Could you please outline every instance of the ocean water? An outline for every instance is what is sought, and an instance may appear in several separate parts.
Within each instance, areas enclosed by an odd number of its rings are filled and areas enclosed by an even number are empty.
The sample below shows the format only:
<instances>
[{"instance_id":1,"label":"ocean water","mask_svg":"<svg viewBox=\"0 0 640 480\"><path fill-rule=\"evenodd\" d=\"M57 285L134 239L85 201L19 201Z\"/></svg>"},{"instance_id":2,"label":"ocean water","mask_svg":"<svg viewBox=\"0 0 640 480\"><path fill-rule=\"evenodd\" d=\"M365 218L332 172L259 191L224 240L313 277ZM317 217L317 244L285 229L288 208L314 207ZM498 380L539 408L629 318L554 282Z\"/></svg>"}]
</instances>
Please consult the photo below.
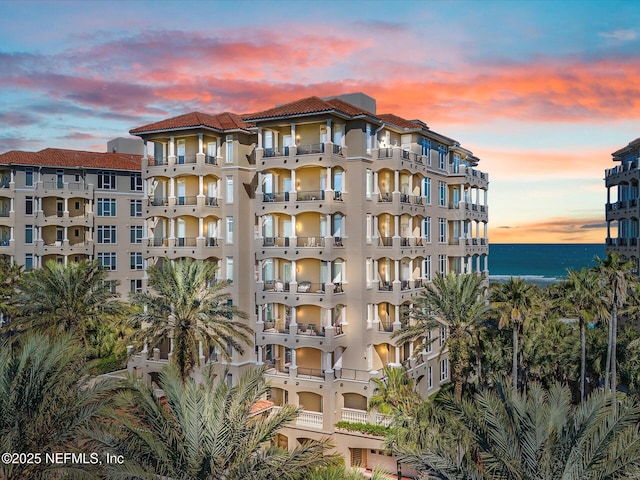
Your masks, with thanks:
<instances>
[{"instance_id":1,"label":"ocean water","mask_svg":"<svg viewBox=\"0 0 640 480\"><path fill-rule=\"evenodd\" d=\"M556 282L565 277L568 269L578 270L583 267L591 267L596 265L595 257L606 258L605 245L601 244L489 244L489 274L490 281L506 281L512 276L522 278L530 282L542 285Z\"/></svg>"}]
</instances>

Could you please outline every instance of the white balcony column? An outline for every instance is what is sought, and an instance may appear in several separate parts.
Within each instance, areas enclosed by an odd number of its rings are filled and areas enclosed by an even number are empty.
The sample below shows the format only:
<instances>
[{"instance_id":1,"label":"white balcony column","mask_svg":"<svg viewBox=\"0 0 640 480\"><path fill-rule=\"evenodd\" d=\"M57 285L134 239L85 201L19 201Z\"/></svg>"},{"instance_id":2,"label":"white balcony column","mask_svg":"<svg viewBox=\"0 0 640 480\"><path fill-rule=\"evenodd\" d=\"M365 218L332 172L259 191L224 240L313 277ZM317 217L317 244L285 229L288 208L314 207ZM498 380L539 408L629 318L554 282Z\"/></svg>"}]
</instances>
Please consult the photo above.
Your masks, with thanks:
<instances>
[{"instance_id":1,"label":"white balcony column","mask_svg":"<svg viewBox=\"0 0 640 480\"><path fill-rule=\"evenodd\" d=\"M258 346L257 351L257 360L256 365L258 366L262 366L263 364L263 348L262 346Z\"/></svg>"},{"instance_id":2,"label":"white balcony column","mask_svg":"<svg viewBox=\"0 0 640 480\"><path fill-rule=\"evenodd\" d=\"M476 229L475 238L478 239L480 238L480 222L477 222L476 220Z\"/></svg>"},{"instance_id":3,"label":"white balcony column","mask_svg":"<svg viewBox=\"0 0 640 480\"><path fill-rule=\"evenodd\" d=\"M14 241L14 228L12 225L10 228L10 241Z\"/></svg>"},{"instance_id":4,"label":"white balcony column","mask_svg":"<svg viewBox=\"0 0 640 480\"><path fill-rule=\"evenodd\" d=\"M198 177L199 181L199 191L198 196L200 197L204 197L204 177L203 175L199 175Z\"/></svg>"},{"instance_id":5,"label":"white balcony column","mask_svg":"<svg viewBox=\"0 0 640 480\"><path fill-rule=\"evenodd\" d=\"M488 191L486 188L484 191L484 206L487 207L488 205Z\"/></svg>"},{"instance_id":6,"label":"white balcony column","mask_svg":"<svg viewBox=\"0 0 640 480\"><path fill-rule=\"evenodd\" d=\"M394 366L398 367L401 365L400 360L400 347L396 345L394 348L395 354L395 361Z\"/></svg>"},{"instance_id":7,"label":"white balcony column","mask_svg":"<svg viewBox=\"0 0 640 480\"><path fill-rule=\"evenodd\" d=\"M199 220L198 239L204 239L204 219L203 217L199 217L198 220Z\"/></svg>"},{"instance_id":8,"label":"white balcony column","mask_svg":"<svg viewBox=\"0 0 640 480\"><path fill-rule=\"evenodd\" d=\"M476 258L476 272L480 272L480 255L477 255Z\"/></svg>"},{"instance_id":9,"label":"white balcony column","mask_svg":"<svg viewBox=\"0 0 640 480\"><path fill-rule=\"evenodd\" d=\"M379 182L379 176L377 171L374 171L373 173L373 177L374 189L373 194L380 194L378 180Z\"/></svg>"},{"instance_id":10,"label":"white balcony column","mask_svg":"<svg viewBox=\"0 0 640 480\"><path fill-rule=\"evenodd\" d=\"M264 321L263 319L263 315L264 309L262 308L266 306L264 305L259 305L258 308L258 315L257 324L261 325Z\"/></svg>"},{"instance_id":11,"label":"white balcony column","mask_svg":"<svg viewBox=\"0 0 640 480\"><path fill-rule=\"evenodd\" d=\"M475 202L476 205L480 205L480 189L476 187L475 190L476 195Z\"/></svg>"},{"instance_id":12,"label":"white balcony column","mask_svg":"<svg viewBox=\"0 0 640 480\"><path fill-rule=\"evenodd\" d=\"M399 217L398 215L394 215L394 233L393 238L398 238L400 237L399 232Z\"/></svg>"},{"instance_id":13,"label":"white balcony column","mask_svg":"<svg viewBox=\"0 0 640 480\"><path fill-rule=\"evenodd\" d=\"M175 137L173 136L170 137L169 146L169 151L168 156L173 157L171 156L175 156Z\"/></svg>"},{"instance_id":14,"label":"white balcony column","mask_svg":"<svg viewBox=\"0 0 640 480\"><path fill-rule=\"evenodd\" d=\"M296 127L295 123L291 123L290 125L291 131L291 139L292 145L297 145L298 144L296 136Z\"/></svg>"},{"instance_id":15,"label":"white balcony column","mask_svg":"<svg viewBox=\"0 0 640 480\"><path fill-rule=\"evenodd\" d=\"M64 207L63 214L66 218L67 217L69 216L68 199L69 198L64 198Z\"/></svg>"},{"instance_id":16,"label":"white balcony column","mask_svg":"<svg viewBox=\"0 0 640 480\"><path fill-rule=\"evenodd\" d=\"M487 222L483 222L483 237L486 245L487 243L488 245L488 226Z\"/></svg>"},{"instance_id":17,"label":"white balcony column","mask_svg":"<svg viewBox=\"0 0 640 480\"><path fill-rule=\"evenodd\" d=\"M258 138L258 142L257 149L262 149L263 147L263 140L262 131L262 127L258 127L258 132L257 136Z\"/></svg>"},{"instance_id":18,"label":"white balcony column","mask_svg":"<svg viewBox=\"0 0 640 480\"><path fill-rule=\"evenodd\" d=\"M290 327L291 331L295 331L297 327L297 307L292 307L290 311Z\"/></svg>"},{"instance_id":19,"label":"white balcony column","mask_svg":"<svg viewBox=\"0 0 640 480\"><path fill-rule=\"evenodd\" d=\"M143 140L144 150L144 157L147 158L148 158L148 143L146 139Z\"/></svg>"},{"instance_id":20,"label":"white balcony column","mask_svg":"<svg viewBox=\"0 0 640 480\"><path fill-rule=\"evenodd\" d=\"M374 316L372 304L368 303L367 306L367 318L366 316L367 324L367 328L371 328L372 324L374 320Z\"/></svg>"},{"instance_id":21,"label":"white balcony column","mask_svg":"<svg viewBox=\"0 0 640 480\"><path fill-rule=\"evenodd\" d=\"M327 143L331 143L332 141L332 122L331 120L327 120L326 123L326 141Z\"/></svg>"},{"instance_id":22,"label":"white balcony column","mask_svg":"<svg viewBox=\"0 0 640 480\"><path fill-rule=\"evenodd\" d=\"M296 178L296 171L292 169L291 172L291 189L290 193L293 193L297 191Z\"/></svg>"},{"instance_id":23,"label":"white balcony column","mask_svg":"<svg viewBox=\"0 0 640 480\"><path fill-rule=\"evenodd\" d=\"M326 185L325 192L331 192L333 183L332 180L332 169L329 165L329 167L326 167L326 176L327 180Z\"/></svg>"},{"instance_id":24,"label":"white balcony column","mask_svg":"<svg viewBox=\"0 0 640 480\"><path fill-rule=\"evenodd\" d=\"M330 308L323 308L322 311L323 313L321 317L321 327L325 327L325 328L329 327L333 328L334 324L332 317L332 309Z\"/></svg>"},{"instance_id":25,"label":"white balcony column","mask_svg":"<svg viewBox=\"0 0 640 480\"><path fill-rule=\"evenodd\" d=\"M291 348L291 364L290 368L296 369L297 367L297 357L296 350L295 348ZM294 324L290 325L293 326L293 325Z\"/></svg>"},{"instance_id":26,"label":"white balcony column","mask_svg":"<svg viewBox=\"0 0 640 480\"><path fill-rule=\"evenodd\" d=\"M200 154L204 154L203 145L203 133L199 133L198 136L198 153Z\"/></svg>"},{"instance_id":27,"label":"white balcony column","mask_svg":"<svg viewBox=\"0 0 640 480\"><path fill-rule=\"evenodd\" d=\"M395 306L394 319L393 325L394 329L395 330L400 328L401 327L400 308L399 306Z\"/></svg>"},{"instance_id":28,"label":"white balcony column","mask_svg":"<svg viewBox=\"0 0 640 480\"><path fill-rule=\"evenodd\" d=\"M330 374L334 373L333 372L332 365L332 352L322 352L322 356L324 357L325 371L325 373Z\"/></svg>"},{"instance_id":29,"label":"white balcony column","mask_svg":"<svg viewBox=\"0 0 640 480\"><path fill-rule=\"evenodd\" d=\"M378 279L380 275L379 272L379 268L378 261L379 260L375 259L373 261L373 272L374 276L372 279L373 282L378 282Z\"/></svg>"},{"instance_id":30,"label":"white balcony column","mask_svg":"<svg viewBox=\"0 0 640 480\"><path fill-rule=\"evenodd\" d=\"M484 255L484 272L488 272L488 255Z\"/></svg>"},{"instance_id":31,"label":"white balcony column","mask_svg":"<svg viewBox=\"0 0 640 480\"><path fill-rule=\"evenodd\" d=\"M414 344L415 343L411 342L409 344L409 353L410 359L413 356L414 352Z\"/></svg>"},{"instance_id":32,"label":"white balcony column","mask_svg":"<svg viewBox=\"0 0 640 480\"><path fill-rule=\"evenodd\" d=\"M379 324L380 322L379 309L377 304L372 304L372 305L374 316L373 322Z\"/></svg>"},{"instance_id":33,"label":"white balcony column","mask_svg":"<svg viewBox=\"0 0 640 480\"><path fill-rule=\"evenodd\" d=\"M13 169L11 169L10 172L10 183L14 183L15 181L14 176L15 174Z\"/></svg>"},{"instance_id":34,"label":"white balcony column","mask_svg":"<svg viewBox=\"0 0 640 480\"><path fill-rule=\"evenodd\" d=\"M263 181L264 183L264 174L260 172L258 174L258 182L257 189L256 193L261 196L264 194ZM262 201L262 197L260 200Z\"/></svg>"},{"instance_id":35,"label":"white balcony column","mask_svg":"<svg viewBox=\"0 0 640 480\"><path fill-rule=\"evenodd\" d=\"M400 283L399 277L400 265L400 261L398 260L394 260L394 275L395 277L393 283Z\"/></svg>"},{"instance_id":36,"label":"white balcony column","mask_svg":"<svg viewBox=\"0 0 640 480\"><path fill-rule=\"evenodd\" d=\"M89 199L88 207L88 211L87 213L88 215L92 215L93 213L93 209L94 201L93 199ZM42 211L42 206L40 203L40 211Z\"/></svg>"},{"instance_id":37,"label":"white balcony column","mask_svg":"<svg viewBox=\"0 0 640 480\"><path fill-rule=\"evenodd\" d=\"M291 225L292 225L291 229L290 246L294 248L297 246L297 234L296 219L296 215L291 215Z\"/></svg>"},{"instance_id":38,"label":"white balcony column","mask_svg":"<svg viewBox=\"0 0 640 480\"><path fill-rule=\"evenodd\" d=\"M171 218L170 220L169 218L169 238L174 239L175 239L175 218Z\"/></svg>"},{"instance_id":39,"label":"white balcony column","mask_svg":"<svg viewBox=\"0 0 640 480\"><path fill-rule=\"evenodd\" d=\"M297 265L296 260L292 260L291 263L291 282L297 282L297 273L296 268L297 270L296 263Z\"/></svg>"},{"instance_id":40,"label":"white balcony column","mask_svg":"<svg viewBox=\"0 0 640 480\"><path fill-rule=\"evenodd\" d=\"M263 282L263 273L264 261L259 261L258 266L258 277L257 281L259 282Z\"/></svg>"},{"instance_id":41,"label":"white balcony column","mask_svg":"<svg viewBox=\"0 0 640 480\"><path fill-rule=\"evenodd\" d=\"M93 233L94 229L93 227L89 227L88 230L88 241L91 242L93 241Z\"/></svg>"},{"instance_id":42,"label":"white balcony column","mask_svg":"<svg viewBox=\"0 0 640 480\"><path fill-rule=\"evenodd\" d=\"M63 241L65 242L69 242L68 235L68 228L69 227L65 226L63 228Z\"/></svg>"},{"instance_id":43,"label":"white balcony column","mask_svg":"<svg viewBox=\"0 0 640 480\"><path fill-rule=\"evenodd\" d=\"M399 172L397 169L394 173L394 186L393 193L399 193Z\"/></svg>"},{"instance_id":44,"label":"white balcony column","mask_svg":"<svg viewBox=\"0 0 640 480\"><path fill-rule=\"evenodd\" d=\"M172 176L169 181L169 198L175 200L175 180Z\"/></svg>"}]
</instances>

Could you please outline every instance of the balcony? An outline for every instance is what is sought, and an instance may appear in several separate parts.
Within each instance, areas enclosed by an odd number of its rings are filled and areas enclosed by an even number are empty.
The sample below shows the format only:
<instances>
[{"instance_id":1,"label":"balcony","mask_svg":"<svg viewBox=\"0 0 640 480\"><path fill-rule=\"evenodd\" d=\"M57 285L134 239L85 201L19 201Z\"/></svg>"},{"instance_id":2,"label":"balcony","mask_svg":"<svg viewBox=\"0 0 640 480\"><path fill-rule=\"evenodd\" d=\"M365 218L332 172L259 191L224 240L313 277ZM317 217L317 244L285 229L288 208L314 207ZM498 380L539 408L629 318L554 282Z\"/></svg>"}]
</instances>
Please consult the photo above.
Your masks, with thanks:
<instances>
[{"instance_id":1,"label":"balcony","mask_svg":"<svg viewBox=\"0 0 640 480\"><path fill-rule=\"evenodd\" d=\"M319 429L323 429L323 413L303 410L299 415L296 420L296 425Z\"/></svg>"},{"instance_id":2,"label":"balcony","mask_svg":"<svg viewBox=\"0 0 640 480\"><path fill-rule=\"evenodd\" d=\"M319 144L297 145L297 155L302 155L315 154L324 153L325 149L323 143L317 143Z\"/></svg>"},{"instance_id":3,"label":"balcony","mask_svg":"<svg viewBox=\"0 0 640 480\"><path fill-rule=\"evenodd\" d=\"M262 242L262 247L288 247L290 242L290 237L263 237Z\"/></svg>"},{"instance_id":4,"label":"balcony","mask_svg":"<svg viewBox=\"0 0 640 480\"><path fill-rule=\"evenodd\" d=\"M197 155L193 154L191 155L178 155L174 158L176 158L175 163L176 165L195 164L197 163Z\"/></svg>"},{"instance_id":5,"label":"balcony","mask_svg":"<svg viewBox=\"0 0 640 480\"><path fill-rule=\"evenodd\" d=\"M297 237L297 247L306 248L319 248L324 246L324 241L323 237L315 236L310 237Z\"/></svg>"},{"instance_id":6,"label":"balcony","mask_svg":"<svg viewBox=\"0 0 640 480\"><path fill-rule=\"evenodd\" d=\"M348 408L342 408L341 415L341 420L354 423L368 423L368 412L365 410L360 410Z\"/></svg>"},{"instance_id":7,"label":"balcony","mask_svg":"<svg viewBox=\"0 0 640 480\"><path fill-rule=\"evenodd\" d=\"M362 370L343 368L336 368L334 372L336 380L338 379L345 380L350 380L364 382L369 382L373 376L370 372L366 370Z\"/></svg>"},{"instance_id":8,"label":"balcony","mask_svg":"<svg viewBox=\"0 0 640 480\"><path fill-rule=\"evenodd\" d=\"M310 293L321 294L325 293L325 283L314 283L307 281L300 281L297 286L297 293L301 293L306 294Z\"/></svg>"},{"instance_id":9,"label":"balcony","mask_svg":"<svg viewBox=\"0 0 640 480\"><path fill-rule=\"evenodd\" d=\"M169 246L169 242L167 237L155 237L157 238L153 238L147 239L147 246L150 247L167 247Z\"/></svg>"},{"instance_id":10,"label":"balcony","mask_svg":"<svg viewBox=\"0 0 640 480\"><path fill-rule=\"evenodd\" d=\"M264 193L263 196L263 200L261 200L265 203L272 202L276 202L280 203L289 201L289 192L280 192L278 193Z\"/></svg>"},{"instance_id":11,"label":"balcony","mask_svg":"<svg viewBox=\"0 0 640 480\"><path fill-rule=\"evenodd\" d=\"M197 237L177 237L176 240L175 246L178 247L195 247L197 244Z\"/></svg>"},{"instance_id":12,"label":"balcony","mask_svg":"<svg viewBox=\"0 0 640 480\"><path fill-rule=\"evenodd\" d=\"M168 206L168 199L166 198L152 198L154 199L149 199L149 206Z\"/></svg>"},{"instance_id":13,"label":"balcony","mask_svg":"<svg viewBox=\"0 0 640 480\"><path fill-rule=\"evenodd\" d=\"M302 367L298 366L297 371L296 378L303 378L315 380L320 380L320 379L324 380L326 377L325 372L321 369Z\"/></svg>"},{"instance_id":14,"label":"balcony","mask_svg":"<svg viewBox=\"0 0 640 480\"><path fill-rule=\"evenodd\" d=\"M176 198L176 205L179 206L190 206L197 205L197 196L179 196L177 197Z\"/></svg>"},{"instance_id":15,"label":"balcony","mask_svg":"<svg viewBox=\"0 0 640 480\"><path fill-rule=\"evenodd\" d=\"M307 202L319 200L325 200L325 190L318 190L316 191L297 191L297 197L296 202Z\"/></svg>"}]
</instances>

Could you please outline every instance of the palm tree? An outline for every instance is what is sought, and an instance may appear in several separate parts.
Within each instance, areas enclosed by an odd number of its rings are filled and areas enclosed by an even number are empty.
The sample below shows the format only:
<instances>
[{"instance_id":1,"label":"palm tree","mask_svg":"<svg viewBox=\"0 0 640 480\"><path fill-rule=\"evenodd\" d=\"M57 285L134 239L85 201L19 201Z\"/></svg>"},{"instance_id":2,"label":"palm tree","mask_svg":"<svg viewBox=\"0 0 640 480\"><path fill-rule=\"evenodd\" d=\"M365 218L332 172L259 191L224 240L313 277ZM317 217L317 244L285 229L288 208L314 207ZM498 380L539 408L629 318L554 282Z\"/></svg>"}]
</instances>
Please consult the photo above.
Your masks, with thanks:
<instances>
[{"instance_id":1,"label":"palm tree","mask_svg":"<svg viewBox=\"0 0 640 480\"><path fill-rule=\"evenodd\" d=\"M99 417L101 409L106 404L111 393L112 384L107 381L93 382L89 375L82 348L74 337L64 335L54 340L38 334L27 337L23 336L19 345L11 351L6 344L0 344L0 452L39 453L42 457L39 464L0 462L0 478L7 480L63 478L62 474L82 475L82 468L45 462L45 453L58 452L93 452L89 450L78 450L85 437L85 431L94 427ZM96 478L95 474L86 473L88 478Z\"/></svg>"},{"instance_id":2,"label":"palm tree","mask_svg":"<svg viewBox=\"0 0 640 480\"><path fill-rule=\"evenodd\" d=\"M403 448L400 458L431 478L468 480L499 479L503 480L544 479L564 480L597 478L610 480L640 478L640 433L638 426L640 407L632 398L616 397L597 391L578 406L572 405L570 388L556 384L547 391L535 382L524 392L520 392L499 381L494 389L478 393L473 400L457 401L450 397L445 404L448 428L458 436L457 440L447 443L437 442L425 449Z\"/></svg>"},{"instance_id":3,"label":"palm tree","mask_svg":"<svg viewBox=\"0 0 640 480\"><path fill-rule=\"evenodd\" d=\"M494 284L490 296L494 309L499 313L499 327L503 328L510 325L513 329L512 340L513 345L512 360L512 381L514 389L518 387L518 355L519 351L518 344L525 316L533 307L535 303L535 294L536 290L534 286L526 283L523 279L511 277L508 282Z\"/></svg>"},{"instance_id":4,"label":"palm tree","mask_svg":"<svg viewBox=\"0 0 640 480\"><path fill-rule=\"evenodd\" d=\"M463 381L470 368L470 351L472 343L477 341L479 328L489 308L485 301L482 291L482 277L474 274L455 275L451 273L447 275L438 274L415 301L414 306L409 313L409 320L403 328L393 334L397 345L420 340L422 347L427 347L432 329L445 325L448 331L443 348L448 348L451 365L451 374L456 398L461 398ZM415 349L415 356L419 355L422 348ZM480 365L476 374L480 375Z\"/></svg>"},{"instance_id":5,"label":"palm tree","mask_svg":"<svg viewBox=\"0 0 640 480\"><path fill-rule=\"evenodd\" d=\"M115 398L115 408L110 415L111 422L105 422L105 431L95 433L93 448L105 448L114 454L123 456L125 463L107 465L104 474L106 479L146 479L169 478L174 480L275 479L301 479L317 468L335 464L339 458L334 455L325 455L327 442L309 441L290 451L274 446L272 441L278 431L294 420L300 411L294 406L286 405L266 413L256 413L256 405L266 394L269 388L261 370L251 370L241 377L235 386L229 386L225 375L217 378L210 377L201 385L190 378L184 383L174 365L160 373L160 385L166 396L158 399L151 388L131 378Z\"/></svg>"},{"instance_id":6,"label":"palm tree","mask_svg":"<svg viewBox=\"0 0 640 480\"><path fill-rule=\"evenodd\" d=\"M18 289L15 299L16 308L21 316L19 320L23 330L32 328L49 333L73 332L81 339L87 352L100 344L99 339L96 345L91 345L90 339L105 324L114 323L128 311L125 304L117 299L117 294L112 293L106 281L108 272L101 267L97 261L87 261L73 262L66 265L49 260L43 267L24 274L18 283Z\"/></svg>"},{"instance_id":7,"label":"palm tree","mask_svg":"<svg viewBox=\"0 0 640 480\"><path fill-rule=\"evenodd\" d=\"M414 380L408 376L405 368L393 367L385 367L383 370L383 379L375 378L370 379L375 383L374 393L369 402L369 408L374 409L383 414L390 414L394 412L407 412L412 406L421 401L420 395L415 390Z\"/></svg>"},{"instance_id":8,"label":"palm tree","mask_svg":"<svg viewBox=\"0 0 640 480\"><path fill-rule=\"evenodd\" d=\"M349 469L342 465L336 465L318 469L306 475L304 480L365 480L368 478L371 480L388 480L389 477L381 469L374 469L370 476L366 477L361 473L354 469Z\"/></svg>"},{"instance_id":9,"label":"palm tree","mask_svg":"<svg viewBox=\"0 0 640 480\"><path fill-rule=\"evenodd\" d=\"M250 346L252 330L248 325L233 318L246 319L247 315L230 304L231 295L223 291L229 282L214 282L217 267L214 263L197 260L186 259L173 262L166 259L148 268L148 283L156 293L139 292L131 296L133 303L141 307L139 312L129 318L133 326L139 327L133 337L139 345L146 343L152 348L169 338L173 338L173 353L172 357L184 381L198 361L200 344L208 351L215 347L225 359L230 360L229 347L243 353L242 342Z\"/></svg>"},{"instance_id":10,"label":"palm tree","mask_svg":"<svg viewBox=\"0 0 640 480\"><path fill-rule=\"evenodd\" d=\"M624 260L618 253L610 252L605 260L596 257L597 264L595 270L600 277L607 292L606 298L609 308L610 315L609 322L609 331L605 379L605 389L610 392L615 392L617 387L617 324L618 314L625 304L628 292L629 286L633 281L631 271L634 266L631 262Z\"/></svg>"},{"instance_id":11,"label":"palm tree","mask_svg":"<svg viewBox=\"0 0 640 480\"><path fill-rule=\"evenodd\" d=\"M583 267L580 271L571 270L567 271L567 278L559 285L558 294L555 300L561 313L577 317L579 323L581 352L580 375L580 400L584 401L586 394L586 328L588 323L606 317L606 306L604 300L604 293L602 289L602 282L595 272Z\"/></svg>"}]
</instances>

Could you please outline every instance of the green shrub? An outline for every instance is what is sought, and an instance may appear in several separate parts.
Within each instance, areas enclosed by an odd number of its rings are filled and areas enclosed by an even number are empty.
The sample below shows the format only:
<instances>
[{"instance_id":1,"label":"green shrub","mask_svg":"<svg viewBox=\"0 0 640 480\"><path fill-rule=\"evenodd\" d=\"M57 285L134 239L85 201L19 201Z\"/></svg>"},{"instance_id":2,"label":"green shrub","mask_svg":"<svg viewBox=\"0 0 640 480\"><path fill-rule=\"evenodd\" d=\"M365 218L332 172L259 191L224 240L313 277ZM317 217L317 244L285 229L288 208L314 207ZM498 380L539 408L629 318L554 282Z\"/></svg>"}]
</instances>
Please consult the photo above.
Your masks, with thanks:
<instances>
[{"instance_id":1,"label":"green shrub","mask_svg":"<svg viewBox=\"0 0 640 480\"><path fill-rule=\"evenodd\" d=\"M368 423L350 422L344 421L340 421L335 424L336 428L351 431L356 431L370 435L383 437L390 433L392 429L383 425L376 425Z\"/></svg>"}]
</instances>

